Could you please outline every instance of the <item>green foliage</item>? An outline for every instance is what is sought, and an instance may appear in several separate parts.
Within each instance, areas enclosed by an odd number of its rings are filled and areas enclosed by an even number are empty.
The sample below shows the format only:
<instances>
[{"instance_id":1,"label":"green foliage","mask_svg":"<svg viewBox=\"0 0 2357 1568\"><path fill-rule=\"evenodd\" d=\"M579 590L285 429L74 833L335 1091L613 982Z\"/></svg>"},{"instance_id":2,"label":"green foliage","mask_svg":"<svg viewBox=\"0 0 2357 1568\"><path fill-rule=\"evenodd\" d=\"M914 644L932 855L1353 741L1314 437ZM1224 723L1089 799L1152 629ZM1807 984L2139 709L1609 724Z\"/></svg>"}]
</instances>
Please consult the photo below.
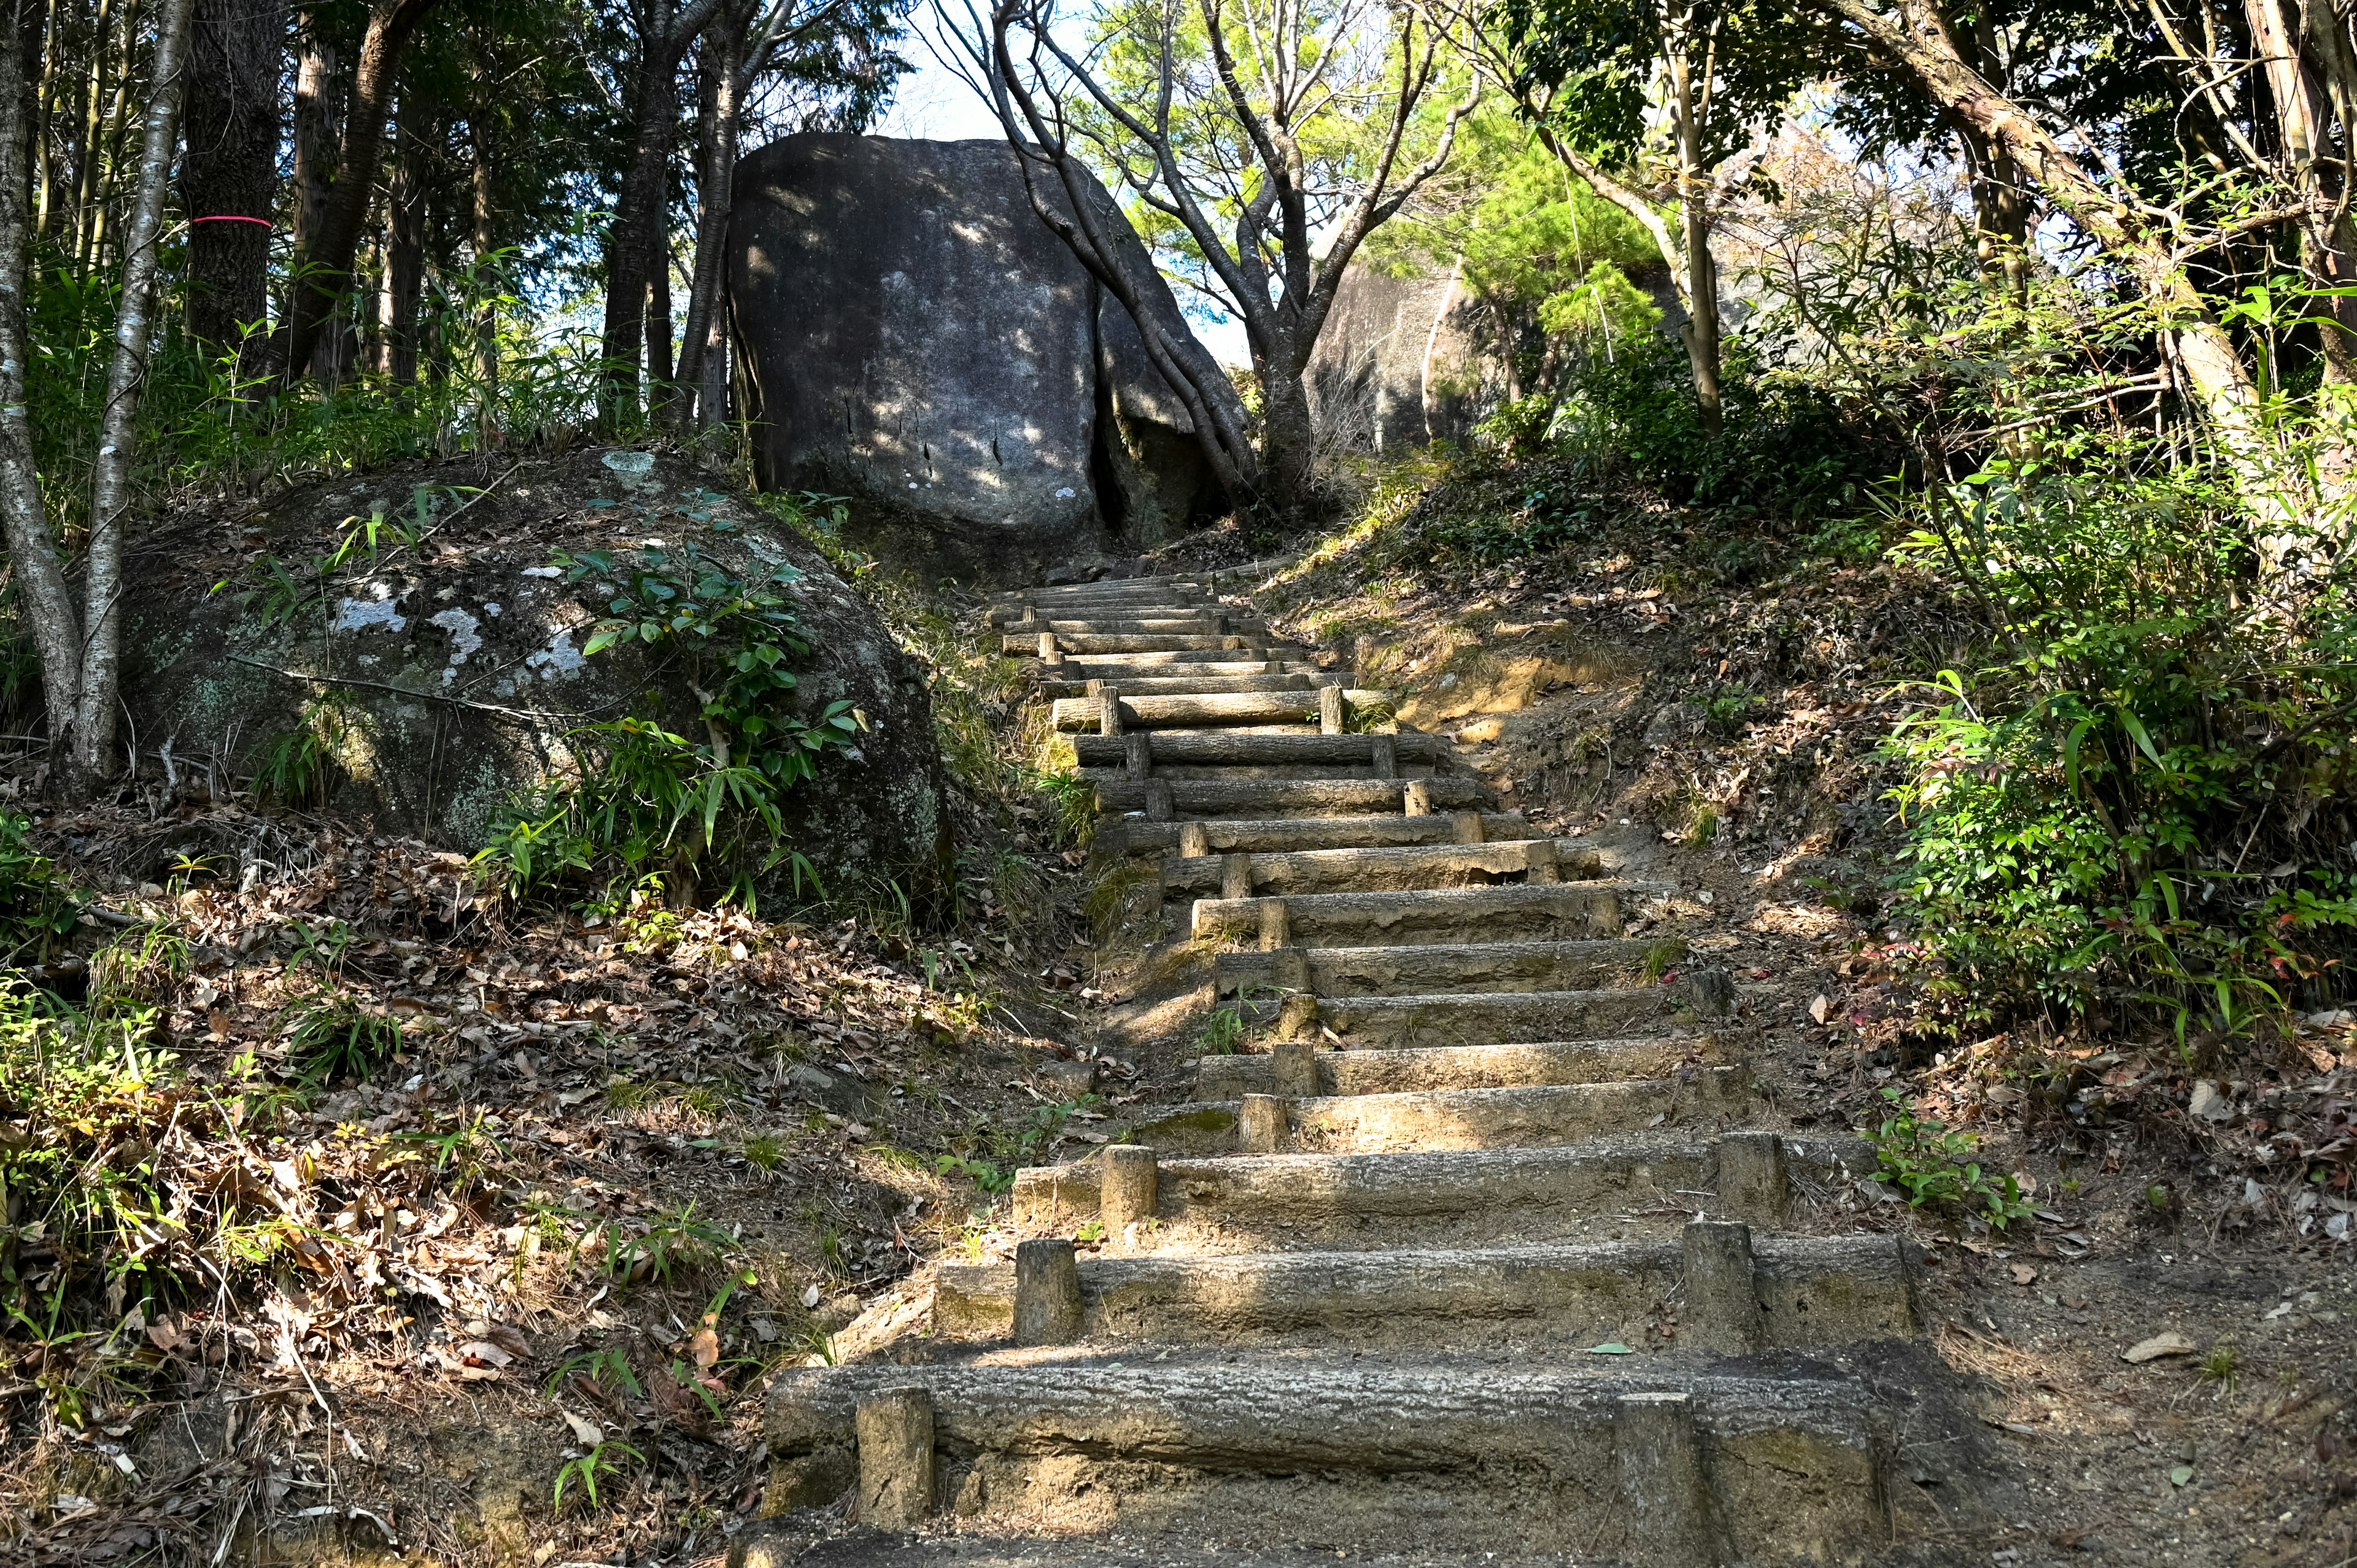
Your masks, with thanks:
<instances>
[{"instance_id":1,"label":"green foliage","mask_svg":"<svg viewBox=\"0 0 2357 1568\"><path fill-rule=\"evenodd\" d=\"M1223 1005L1211 1009L1198 1031L1197 1045L1203 1055L1232 1055L1247 1032L1241 1010L1232 1005Z\"/></svg>"},{"instance_id":2,"label":"green foliage","mask_svg":"<svg viewBox=\"0 0 2357 1568\"><path fill-rule=\"evenodd\" d=\"M1054 841L1060 846L1085 847L1093 837L1099 814L1096 788L1074 769L1065 768L1035 773L1031 780L1034 790L1049 801L1052 811L1050 822Z\"/></svg>"},{"instance_id":3,"label":"green foliage","mask_svg":"<svg viewBox=\"0 0 2357 1568\"><path fill-rule=\"evenodd\" d=\"M318 809L326 807L342 773L338 758L354 720L344 702L330 696L307 703L295 728L269 736L264 743L254 764L253 789L266 800L290 808Z\"/></svg>"},{"instance_id":4,"label":"green foliage","mask_svg":"<svg viewBox=\"0 0 2357 1568\"><path fill-rule=\"evenodd\" d=\"M1555 444L1597 478L1622 475L1674 500L1697 506L1739 508L1783 521L1812 522L1864 506L1876 481L1898 465L1884 434L1861 428L1824 384L1808 378L1769 375L1749 341L1738 338L1727 345L1723 371L1724 428L1715 435L1705 429L1693 392L1690 363L1674 338L1649 333L1631 339L1610 360L1590 357L1569 372L1548 433Z\"/></svg>"},{"instance_id":5,"label":"green foliage","mask_svg":"<svg viewBox=\"0 0 2357 1568\"><path fill-rule=\"evenodd\" d=\"M1912 1208L1962 1208L1998 1229L2029 1216L2031 1208L2011 1174L1988 1171L1971 1158L1980 1141L1972 1134L1950 1129L1935 1119L1918 1119L1901 1090L1886 1087L1882 1091L1889 1112L1878 1128L1864 1134L1876 1149L1881 1176L1905 1192Z\"/></svg>"},{"instance_id":6,"label":"green foliage","mask_svg":"<svg viewBox=\"0 0 2357 1568\"><path fill-rule=\"evenodd\" d=\"M807 650L790 601L797 570L786 563L765 563L742 575L689 543L614 554L601 550L554 557L573 582L594 578L608 596L608 616L594 626L584 650L591 656L627 642L683 659L688 682L702 697L703 739L694 741L640 716L584 726L567 735L577 762L575 777L532 798L511 802L478 858L500 869L511 892L518 895L585 875L602 875L640 886L660 862L689 894L705 878L719 883L724 898L753 903L756 880L792 858L780 804L785 790L814 774L823 752L848 746L866 726L866 715L845 700L833 703L812 723L785 711L797 682L788 662Z\"/></svg>"},{"instance_id":7,"label":"green foliage","mask_svg":"<svg viewBox=\"0 0 2357 1568\"><path fill-rule=\"evenodd\" d=\"M364 1083L402 1051L403 1033L398 1019L368 1011L350 995L322 993L306 999L296 1007L288 1045L289 1064L303 1082L324 1085L344 1080Z\"/></svg>"},{"instance_id":8,"label":"green foliage","mask_svg":"<svg viewBox=\"0 0 2357 1568\"><path fill-rule=\"evenodd\" d=\"M2330 994L2357 947L2357 768L2347 716L2357 710L2357 621L2339 591L2316 596L2289 627L2243 608L2245 557L2202 470L2143 464L2135 446L2101 443L2037 463L2001 462L1922 498L1901 551L1935 570L1954 570L1999 630L2000 658L1973 673L1943 671L1889 747L1906 773L1891 793L1908 833L1900 897L1921 929L1933 989L1959 1027L2036 1007L2069 1015L2148 1015L2187 1038L2198 1030L2233 1036L2283 1008L2304 984Z\"/></svg>"},{"instance_id":9,"label":"green foliage","mask_svg":"<svg viewBox=\"0 0 2357 1568\"><path fill-rule=\"evenodd\" d=\"M555 1479L552 1501L553 1508L562 1508L568 1484L576 1484L589 1509L598 1508L597 1488L601 1476L609 1484L634 1466L643 1466L647 1462L645 1454L618 1438L600 1442L585 1454L564 1464Z\"/></svg>"},{"instance_id":10,"label":"green foliage","mask_svg":"<svg viewBox=\"0 0 2357 1568\"><path fill-rule=\"evenodd\" d=\"M45 957L76 928L81 906L49 860L31 848L27 841L30 822L16 812L0 811L0 960L11 964Z\"/></svg>"},{"instance_id":11,"label":"green foliage","mask_svg":"<svg viewBox=\"0 0 2357 1568\"><path fill-rule=\"evenodd\" d=\"M700 1270L737 1251L737 1238L710 1222L694 1218L695 1202L692 1199L676 1209L663 1212L634 1228L626 1229L618 1221L604 1222L582 1245L585 1251L591 1250L593 1241L603 1240L598 1251L605 1274L619 1284L652 1276L669 1285L675 1272Z\"/></svg>"}]
</instances>

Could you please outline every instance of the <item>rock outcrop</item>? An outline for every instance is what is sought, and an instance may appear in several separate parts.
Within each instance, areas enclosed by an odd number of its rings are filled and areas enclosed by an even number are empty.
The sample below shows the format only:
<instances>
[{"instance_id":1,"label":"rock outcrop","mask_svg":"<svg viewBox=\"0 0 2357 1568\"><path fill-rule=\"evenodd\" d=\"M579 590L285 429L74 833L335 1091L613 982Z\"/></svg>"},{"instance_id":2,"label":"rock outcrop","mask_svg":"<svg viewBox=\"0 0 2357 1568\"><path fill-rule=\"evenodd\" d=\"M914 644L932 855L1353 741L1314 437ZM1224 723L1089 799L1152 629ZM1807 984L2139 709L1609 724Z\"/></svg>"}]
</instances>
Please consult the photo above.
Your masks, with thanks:
<instances>
[{"instance_id":1,"label":"rock outcrop","mask_svg":"<svg viewBox=\"0 0 2357 1568\"><path fill-rule=\"evenodd\" d=\"M142 752L169 751L178 776L252 776L277 741L308 732L333 753L331 804L458 851L479 848L503 802L573 768L578 726L633 715L701 739L700 703L676 650L628 643L591 655L585 643L614 596L595 571L575 578L551 557L603 550L626 571L651 546L679 556L684 544L740 579L784 563L799 574L787 588L808 651L795 659L794 712L813 718L837 699L855 703L868 727L784 796L788 841L834 888L893 880L915 901L941 891L951 863L941 768L923 675L867 605L808 543L750 503L716 489L694 465L652 452L589 450L519 465L503 478L468 465L425 465L296 488L260 517L234 526L197 516L167 523L177 567L140 573L128 612L124 691ZM326 563L350 539L342 563Z\"/></svg>"},{"instance_id":2,"label":"rock outcrop","mask_svg":"<svg viewBox=\"0 0 2357 1568\"><path fill-rule=\"evenodd\" d=\"M1339 449L1395 451L1441 439L1463 441L1502 388L1502 371L1478 341L1478 306L1454 275L1394 276L1355 264L1346 271L1308 368L1307 381L1315 423L1325 443Z\"/></svg>"},{"instance_id":3,"label":"rock outcrop","mask_svg":"<svg viewBox=\"0 0 2357 1568\"><path fill-rule=\"evenodd\" d=\"M992 580L1021 576L1047 564L1151 545L1223 510L1224 500L1201 460L1185 406L1147 360L1135 326L1033 211L1013 152L1000 141L933 142L803 133L748 155L737 172L730 259L731 305L758 407L757 466L766 487L849 495L863 541L910 564ZM1164 287L1155 303L1169 326L1185 330L1175 302Z\"/></svg>"}]
</instances>

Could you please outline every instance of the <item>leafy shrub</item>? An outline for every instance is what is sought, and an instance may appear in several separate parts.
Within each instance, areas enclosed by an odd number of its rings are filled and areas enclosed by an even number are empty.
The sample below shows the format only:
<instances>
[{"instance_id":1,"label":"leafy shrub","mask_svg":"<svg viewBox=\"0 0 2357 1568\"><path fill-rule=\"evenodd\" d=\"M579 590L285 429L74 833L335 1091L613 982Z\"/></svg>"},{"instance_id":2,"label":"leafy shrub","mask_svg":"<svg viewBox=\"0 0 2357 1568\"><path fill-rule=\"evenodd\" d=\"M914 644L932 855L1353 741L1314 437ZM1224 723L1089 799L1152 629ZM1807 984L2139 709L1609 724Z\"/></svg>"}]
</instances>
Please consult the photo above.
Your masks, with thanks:
<instances>
[{"instance_id":1,"label":"leafy shrub","mask_svg":"<svg viewBox=\"0 0 2357 1568\"><path fill-rule=\"evenodd\" d=\"M703 696L703 737L695 741L639 716L584 726L566 736L576 752L576 776L535 796L510 802L479 858L500 866L514 894L592 874L638 886L660 862L688 892L704 872L717 872L725 897L752 903L756 879L791 859L800 874L809 868L788 846L780 802L785 790L813 775L825 750L847 746L865 726L865 716L847 701L834 702L812 724L783 711L798 682L787 665L807 650L790 604L797 569L779 562L742 576L689 543L615 554L601 550L554 557L573 582L594 577L609 588L608 615L592 628L584 653L595 655L626 642L678 651L690 686Z\"/></svg>"},{"instance_id":2,"label":"leafy shrub","mask_svg":"<svg viewBox=\"0 0 2357 1568\"><path fill-rule=\"evenodd\" d=\"M2011 1174L1987 1171L1972 1157L1980 1141L1970 1133L1950 1129L1935 1119L1918 1119L1900 1090L1886 1087L1882 1092L1889 1111L1878 1129L1864 1133L1877 1152L1880 1175L1906 1193L1911 1207L1955 1208L1972 1213L1998 1230L2030 1214L2031 1208Z\"/></svg>"},{"instance_id":3,"label":"leafy shrub","mask_svg":"<svg viewBox=\"0 0 2357 1568\"><path fill-rule=\"evenodd\" d=\"M2357 769L2348 715L2357 710L2357 622L2338 593L2316 596L2289 625L2243 608L2250 561L2200 473L2144 467L2133 450L2087 451L2076 469L2000 463L1925 500L1903 552L1956 571L1983 598L2005 656L1971 674L1944 671L1928 690L1933 705L1900 726L1889 748L1907 774L1892 793L1909 833L1900 897L1923 934L1936 994L1960 1026L2036 1007L2068 1016L2153 1017L2185 1039L2197 1028L2231 1036L2302 997L2318 1003L2342 990L2341 970L2357 950Z\"/></svg>"},{"instance_id":4,"label":"leafy shrub","mask_svg":"<svg viewBox=\"0 0 2357 1568\"><path fill-rule=\"evenodd\" d=\"M0 958L12 964L43 957L74 929L80 916L80 904L50 862L28 844L29 822L19 814L0 811Z\"/></svg>"},{"instance_id":5,"label":"leafy shrub","mask_svg":"<svg viewBox=\"0 0 2357 1568\"><path fill-rule=\"evenodd\" d=\"M1621 472L1675 500L1700 506L1739 506L1795 521L1810 521L1859 507L1875 479L1899 467L1900 456L1842 413L1839 403L1815 381L1765 374L1740 338L1729 342L1722 374L1723 429L1715 435L1706 432L1693 391L1690 364L1681 345L1663 334L1635 336L1612 359L1592 358L1573 371L1550 431L1559 444L1585 458L1592 473Z\"/></svg>"}]
</instances>

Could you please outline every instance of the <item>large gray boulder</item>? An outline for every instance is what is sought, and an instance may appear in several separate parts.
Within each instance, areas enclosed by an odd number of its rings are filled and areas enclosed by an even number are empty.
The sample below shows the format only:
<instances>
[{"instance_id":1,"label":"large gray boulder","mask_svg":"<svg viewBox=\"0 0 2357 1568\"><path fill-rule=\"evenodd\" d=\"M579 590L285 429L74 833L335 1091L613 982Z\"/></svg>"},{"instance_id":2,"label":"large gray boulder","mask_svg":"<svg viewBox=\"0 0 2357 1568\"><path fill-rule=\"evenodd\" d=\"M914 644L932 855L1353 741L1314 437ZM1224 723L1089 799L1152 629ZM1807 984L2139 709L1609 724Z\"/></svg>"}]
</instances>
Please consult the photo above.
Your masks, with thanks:
<instances>
[{"instance_id":1,"label":"large gray boulder","mask_svg":"<svg viewBox=\"0 0 2357 1568\"><path fill-rule=\"evenodd\" d=\"M1462 442L1502 390L1503 369L1480 343L1480 308L1454 274L1396 276L1355 263L1345 272L1306 372L1314 424L1323 443L1339 449L1396 451L1443 439Z\"/></svg>"},{"instance_id":2,"label":"large gray boulder","mask_svg":"<svg viewBox=\"0 0 2357 1568\"><path fill-rule=\"evenodd\" d=\"M1147 360L1135 326L1033 211L1014 153L1001 141L935 142L803 133L748 155L737 171L730 250L731 305L757 406L756 467L766 488L823 490L855 499L854 528L867 543L916 564L991 581L1025 577L1047 564L1152 545L1223 510L1224 500L1200 458L1186 407ZM1157 278L1153 306L1170 329L1186 331L1175 301ZM1094 195L1133 244L1135 238L1101 188Z\"/></svg>"},{"instance_id":3,"label":"large gray boulder","mask_svg":"<svg viewBox=\"0 0 2357 1568\"><path fill-rule=\"evenodd\" d=\"M791 712L813 720L839 699L865 713L868 727L784 797L787 838L836 893L891 882L919 904L945 890L952 852L926 679L866 603L799 536L687 461L664 454L591 448L499 471L467 464L420 465L296 487L258 517L232 520L198 510L160 525L176 566L140 574L127 608L124 690L145 767L167 751L182 782L253 776L281 740L307 732L330 743L332 806L457 851L477 850L506 802L576 768L578 727L628 716L653 719L673 734L704 738L688 658L669 642L587 652L588 632L612 604L596 573L574 581L551 557L605 550L619 571L686 544L743 580L784 563L800 573L787 590L808 651L795 659ZM393 532L424 516L425 532L412 545ZM376 552L364 547L371 518L379 521Z\"/></svg>"}]
</instances>

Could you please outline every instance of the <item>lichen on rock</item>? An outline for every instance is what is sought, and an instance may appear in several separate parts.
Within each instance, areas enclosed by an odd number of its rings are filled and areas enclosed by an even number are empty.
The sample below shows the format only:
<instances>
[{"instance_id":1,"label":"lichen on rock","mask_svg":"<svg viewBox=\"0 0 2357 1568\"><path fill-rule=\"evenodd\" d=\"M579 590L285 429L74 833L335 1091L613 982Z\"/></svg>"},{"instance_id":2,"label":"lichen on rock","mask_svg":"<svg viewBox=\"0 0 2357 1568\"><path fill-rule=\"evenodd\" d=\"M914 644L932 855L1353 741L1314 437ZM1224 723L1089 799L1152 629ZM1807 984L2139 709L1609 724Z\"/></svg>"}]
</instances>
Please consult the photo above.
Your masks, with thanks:
<instances>
[{"instance_id":1,"label":"lichen on rock","mask_svg":"<svg viewBox=\"0 0 2357 1568\"><path fill-rule=\"evenodd\" d=\"M700 701L675 650L631 641L589 655L587 637L611 603L592 578L569 579L553 555L688 544L727 571L787 564L803 653L788 715L809 720L846 701L866 715L866 728L783 797L788 844L835 889L889 881L918 903L943 888L951 863L940 766L924 677L865 601L795 532L692 463L669 454L588 450L487 471L475 462L416 466L295 487L256 516L231 522L200 508L164 521L151 549L168 540L175 565L145 575L128 607L126 692L141 747L169 746L180 767L224 779L249 777L274 739L309 725L329 734L336 767L333 804L372 814L381 831L414 833L457 850L479 848L505 802L581 765L571 733L630 714L700 737ZM375 548L339 548L386 516L421 520L408 532L379 526Z\"/></svg>"}]
</instances>

